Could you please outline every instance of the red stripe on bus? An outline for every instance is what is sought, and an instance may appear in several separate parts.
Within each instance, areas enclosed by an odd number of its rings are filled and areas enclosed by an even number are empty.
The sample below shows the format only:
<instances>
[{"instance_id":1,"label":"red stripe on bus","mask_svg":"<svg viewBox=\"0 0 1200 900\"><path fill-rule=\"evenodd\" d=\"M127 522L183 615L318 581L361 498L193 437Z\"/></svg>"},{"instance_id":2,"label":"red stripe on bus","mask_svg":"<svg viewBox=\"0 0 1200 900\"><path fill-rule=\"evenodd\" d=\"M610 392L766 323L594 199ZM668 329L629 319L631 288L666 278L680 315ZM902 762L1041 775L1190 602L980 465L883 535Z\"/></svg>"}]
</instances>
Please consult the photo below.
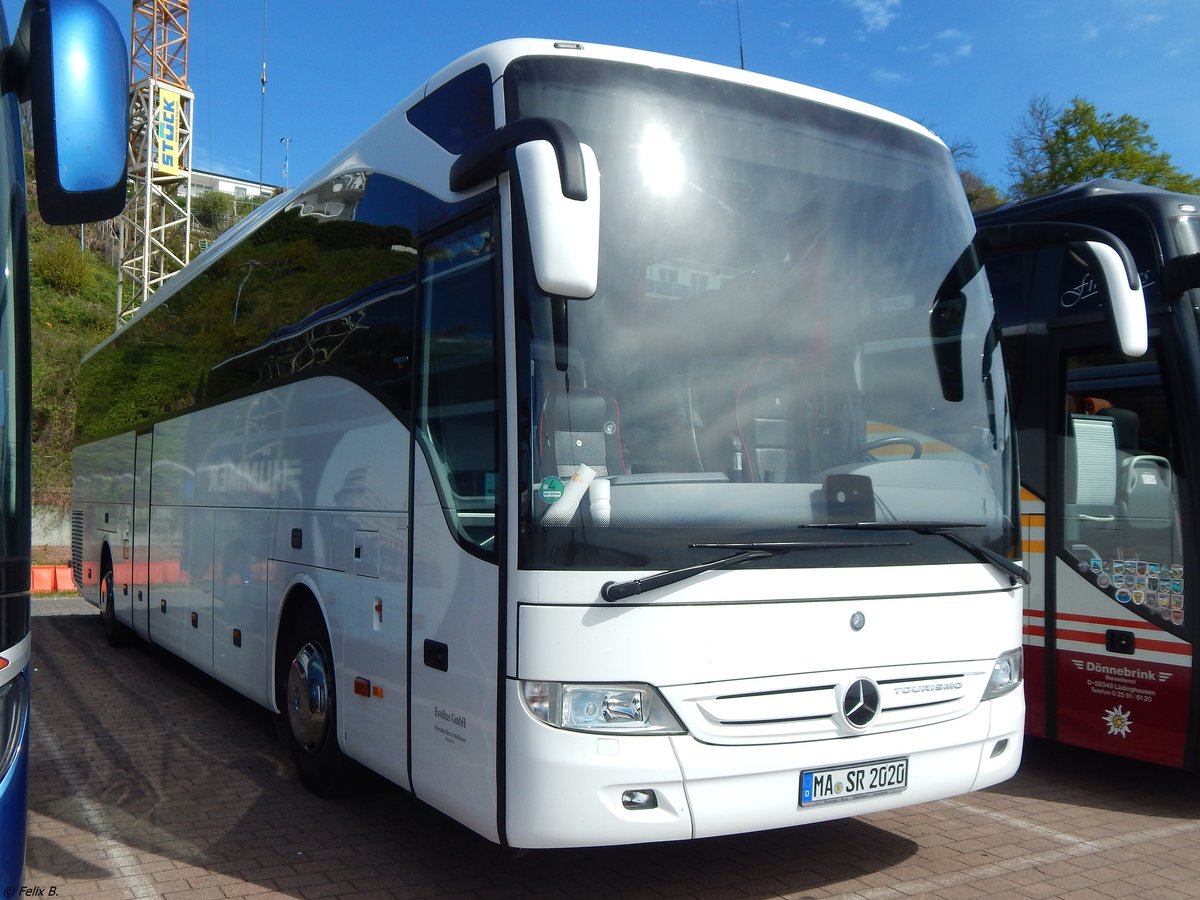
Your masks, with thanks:
<instances>
[{"instance_id":1,"label":"red stripe on bus","mask_svg":"<svg viewBox=\"0 0 1200 900\"><path fill-rule=\"evenodd\" d=\"M1164 641L1142 640L1137 641L1138 650L1148 650L1189 657L1191 656L1191 646L1169 643ZM1056 636L1059 641L1066 640L1101 645L1106 644L1105 635L1097 633L1064 629L1059 629Z\"/></svg>"},{"instance_id":2,"label":"red stripe on bus","mask_svg":"<svg viewBox=\"0 0 1200 900\"><path fill-rule=\"evenodd\" d=\"M1062 620L1109 627L1116 627L1160 631L1160 627L1151 622L1140 620L1119 619L1095 616L1089 616L1078 614L1060 613L1058 618Z\"/></svg>"},{"instance_id":3,"label":"red stripe on bus","mask_svg":"<svg viewBox=\"0 0 1200 900\"><path fill-rule=\"evenodd\" d=\"M1062 613L1057 617L1061 620L1103 626L1131 629L1140 629L1150 631L1161 631L1161 627L1149 621L1121 619L1093 616L1087 616L1079 614ZM1023 614L1028 617L1044 619L1046 615L1045 610L1026 608Z\"/></svg>"}]
</instances>

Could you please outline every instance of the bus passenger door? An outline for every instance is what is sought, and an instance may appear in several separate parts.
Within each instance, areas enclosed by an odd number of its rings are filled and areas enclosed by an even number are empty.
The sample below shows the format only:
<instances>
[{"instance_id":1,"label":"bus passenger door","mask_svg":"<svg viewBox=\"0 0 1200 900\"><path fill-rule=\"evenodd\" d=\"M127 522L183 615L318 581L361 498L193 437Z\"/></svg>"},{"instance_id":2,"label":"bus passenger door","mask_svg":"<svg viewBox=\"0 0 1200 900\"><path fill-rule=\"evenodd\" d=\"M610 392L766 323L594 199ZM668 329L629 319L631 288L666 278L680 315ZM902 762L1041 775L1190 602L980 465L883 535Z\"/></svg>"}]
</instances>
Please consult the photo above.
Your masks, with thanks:
<instances>
[{"instance_id":1,"label":"bus passenger door","mask_svg":"<svg viewBox=\"0 0 1200 900\"><path fill-rule=\"evenodd\" d=\"M1172 766L1183 765L1191 690L1192 620L1195 611L1188 608L1184 550L1192 536L1183 532L1178 438L1155 342L1143 358L1128 359L1108 349L1100 337L1093 346L1062 342L1057 352L1060 391L1050 414L1058 419L1047 431L1055 455L1056 489L1046 509L1047 527L1045 637L1049 736L1070 744Z\"/></svg>"},{"instance_id":2,"label":"bus passenger door","mask_svg":"<svg viewBox=\"0 0 1200 900\"><path fill-rule=\"evenodd\" d=\"M413 479L410 724L412 789L416 796L491 839L498 840L497 816L498 664L500 592L498 559L504 543L499 529L501 398L497 320L496 229L491 214L422 247Z\"/></svg>"}]
</instances>

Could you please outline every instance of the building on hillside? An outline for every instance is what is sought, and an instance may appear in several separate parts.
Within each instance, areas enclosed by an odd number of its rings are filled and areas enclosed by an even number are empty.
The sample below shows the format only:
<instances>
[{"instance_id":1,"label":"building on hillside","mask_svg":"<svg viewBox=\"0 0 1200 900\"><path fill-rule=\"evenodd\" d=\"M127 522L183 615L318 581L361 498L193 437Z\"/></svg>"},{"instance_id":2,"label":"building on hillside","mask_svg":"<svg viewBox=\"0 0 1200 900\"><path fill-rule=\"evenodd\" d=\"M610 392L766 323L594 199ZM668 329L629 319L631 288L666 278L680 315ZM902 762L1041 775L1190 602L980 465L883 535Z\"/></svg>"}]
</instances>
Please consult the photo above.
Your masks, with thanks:
<instances>
[{"instance_id":1,"label":"building on hillside","mask_svg":"<svg viewBox=\"0 0 1200 900\"><path fill-rule=\"evenodd\" d=\"M191 175L191 193L193 198L212 191L228 194L238 200L249 200L273 197L283 189L279 186L242 179L230 176L193 169Z\"/></svg>"}]
</instances>

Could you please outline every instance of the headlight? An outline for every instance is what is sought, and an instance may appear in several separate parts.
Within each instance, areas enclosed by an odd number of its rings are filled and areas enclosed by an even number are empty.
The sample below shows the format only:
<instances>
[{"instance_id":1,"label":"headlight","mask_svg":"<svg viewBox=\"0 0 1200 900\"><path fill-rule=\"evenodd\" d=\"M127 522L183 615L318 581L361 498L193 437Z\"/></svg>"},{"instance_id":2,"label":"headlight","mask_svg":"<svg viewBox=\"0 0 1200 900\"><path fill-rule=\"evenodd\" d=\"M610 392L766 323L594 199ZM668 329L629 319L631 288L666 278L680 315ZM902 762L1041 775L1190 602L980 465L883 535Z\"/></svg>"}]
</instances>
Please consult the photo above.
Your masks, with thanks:
<instances>
[{"instance_id":1,"label":"headlight","mask_svg":"<svg viewBox=\"0 0 1200 900\"><path fill-rule=\"evenodd\" d=\"M614 734L683 734L684 729L660 695L648 685L634 684L576 684L540 681L523 681L521 685L522 698L529 712L547 725L570 730Z\"/></svg>"},{"instance_id":2,"label":"headlight","mask_svg":"<svg viewBox=\"0 0 1200 900\"><path fill-rule=\"evenodd\" d=\"M1021 648L1017 648L1002 655L996 660L982 699L987 700L998 697L1010 691L1020 685L1023 678L1023 652Z\"/></svg>"}]
</instances>

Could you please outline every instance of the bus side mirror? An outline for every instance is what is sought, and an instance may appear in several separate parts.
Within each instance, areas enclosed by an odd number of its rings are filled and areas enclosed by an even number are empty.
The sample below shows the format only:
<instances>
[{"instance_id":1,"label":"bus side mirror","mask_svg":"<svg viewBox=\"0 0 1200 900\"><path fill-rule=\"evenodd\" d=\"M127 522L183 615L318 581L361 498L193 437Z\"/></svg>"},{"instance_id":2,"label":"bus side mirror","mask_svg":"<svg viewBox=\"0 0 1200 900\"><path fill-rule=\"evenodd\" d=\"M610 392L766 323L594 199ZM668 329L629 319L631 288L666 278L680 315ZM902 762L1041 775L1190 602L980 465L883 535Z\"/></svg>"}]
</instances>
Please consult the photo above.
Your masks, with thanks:
<instances>
[{"instance_id":1,"label":"bus side mirror","mask_svg":"<svg viewBox=\"0 0 1200 900\"><path fill-rule=\"evenodd\" d=\"M529 241L534 272L540 288L550 296L585 299L595 294L598 283L599 251L599 172L595 154L591 147L581 144L587 190L586 199L578 200L565 196L559 177L554 148L546 141L535 141L518 146L515 151L520 188L524 202L529 231Z\"/></svg>"},{"instance_id":2,"label":"bus side mirror","mask_svg":"<svg viewBox=\"0 0 1200 900\"><path fill-rule=\"evenodd\" d=\"M1072 248L1089 258L1089 268L1096 276L1107 296L1118 343L1123 354L1129 357L1139 357L1145 354L1148 347L1148 330L1146 304L1139 279L1136 287L1131 289L1125 266L1118 252L1110 244L1091 241L1086 241L1079 244L1072 244Z\"/></svg>"},{"instance_id":3,"label":"bus side mirror","mask_svg":"<svg viewBox=\"0 0 1200 900\"><path fill-rule=\"evenodd\" d=\"M119 215L125 205L128 145L128 53L119 29L111 14L95 0L27 0L11 50L4 62L5 90L17 89L20 98L31 103L38 202L42 218L51 225L105 220Z\"/></svg>"},{"instance_id":4,"label":"bus side mirror","mask_svg":"<svg viewBox=\"0 0 1200 900\"><path fill-rule=\"evenodd\" d=\"M599 170L593 149L581 143L566 122L549 118L518 119L479 139L456 160L450 171L450 189L456 192L466 191L485 180L515 170L515 184L524 202L534 271L540 288L552 297L586 299L596 292L598 281L599 235Z\"/></svg>"},{"instance_id":5,"label":"bus side mirror","mask_svg":"<svg viewBox=\"0 0 1200 900\"><path fill-rule=\"evenodd\" d=\"M979 227L976 236L976 245L984 255L1015 250L1064 245L1078 254L1097 281L1107 304L1119 347L1126 356L1137 357L1144 355L1148 346L1147 310L1140 279L1132 255L1122 241L1110 233L1095 227L1063 222L1033 222Z\"/></svg>"}]
</instances>

